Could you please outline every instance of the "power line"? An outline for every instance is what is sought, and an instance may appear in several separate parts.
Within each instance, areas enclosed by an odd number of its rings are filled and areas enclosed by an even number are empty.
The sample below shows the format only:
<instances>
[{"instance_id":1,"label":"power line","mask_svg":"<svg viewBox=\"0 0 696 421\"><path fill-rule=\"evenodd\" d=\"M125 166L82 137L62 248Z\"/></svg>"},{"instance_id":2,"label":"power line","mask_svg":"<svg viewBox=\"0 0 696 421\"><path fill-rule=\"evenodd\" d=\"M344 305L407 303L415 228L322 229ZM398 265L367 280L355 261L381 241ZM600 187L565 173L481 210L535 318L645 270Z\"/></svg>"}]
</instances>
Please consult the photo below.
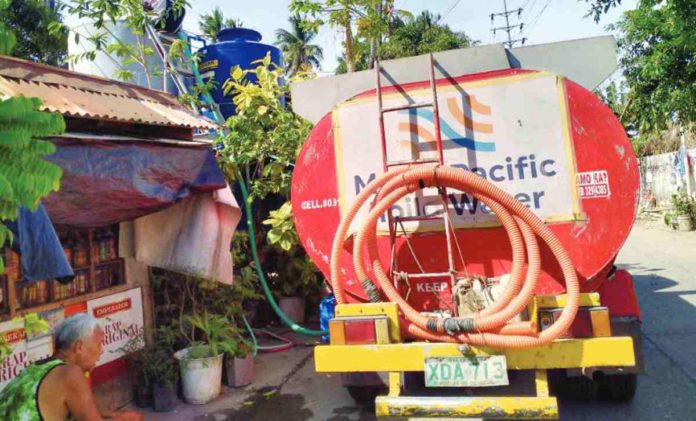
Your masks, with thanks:
<instances>
[{"instance_id":1,"label":"power line","mask_svg":"<svg viewBox=\"0 0 696 421\"><path fill-rule=\"evenodd\" d=\"M547 0L546 4L543 7L537 15L531 20L529 26L528 24L527 30L523 32L527 34L528 35L536 24L540 19L543 14L553 0Z\"/></svg>"},{"instance_id":2,"label":"power line","mask_svg":"<svg viewBox=\"0 0 696 421\"><path fill-rule=\"evenodd\" d=\"M490 14L491 21L491 25L494 25L496 18L505 18L505 25L491 28L494 36L495 36L496 32L500 30L507 32L507 41L504 42L508 48L512 48L517 43L525 44L527 38L515 39L512 38L512 34L515 29L519 29L520 33L523 29L525 24L521 20L521 15L523 10L522 6L516 9L509 10L507 4L507 0L503 0L504 11ZM510 25L510 16L517 14L518 23Z\"/></svg>"},{"instance_id":3,"label":"power line","mask_svg":"<svg viewBox=\"0 0 696 421\"><path fill-rule=\"evenodd\" d=\"M529 17L533 11L535 6L537 2L537 0L533 0L531 3L531 6L528 7L524 6L523 9L527 11L525 15L524 16L525 19ZM529 0L527 1L527 5L529 2Z\"/></svg>"},{"instance_id":4,"label":"power line","mask_svg":"<svg viewBox=\"0 0 696 421\"><path fill-rule=\"evenodd\" d=\"M444 21L447 16L456 8L461 1L462 0L455 0L451 6L447 9L447 11L442 14L439 20L440 21Z\"/></svg>"}]
</instances>

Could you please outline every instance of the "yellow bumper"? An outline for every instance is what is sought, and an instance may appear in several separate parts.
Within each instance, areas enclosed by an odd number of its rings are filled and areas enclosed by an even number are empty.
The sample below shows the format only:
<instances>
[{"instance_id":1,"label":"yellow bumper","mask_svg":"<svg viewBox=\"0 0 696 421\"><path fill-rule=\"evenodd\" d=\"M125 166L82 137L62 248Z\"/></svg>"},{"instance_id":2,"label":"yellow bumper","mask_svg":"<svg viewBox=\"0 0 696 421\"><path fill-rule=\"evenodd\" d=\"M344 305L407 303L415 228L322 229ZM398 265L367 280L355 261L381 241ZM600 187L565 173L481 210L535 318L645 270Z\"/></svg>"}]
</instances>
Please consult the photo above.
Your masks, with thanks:
<instances>
[{"instance_id":1,"label":"yellow bumper","mask_svg":"<svg viewBox=\"0 0 696 421\"><path fill-rule=\"evenodd\" d=\"M462 346L457 344L420 342L376 345L320 345L314 350L316 372L384 372L423 371L425 359L435 357L453 357L465 355L506 355L507 365L509 370L598 367L630 367L635 365L635 359L632 337L603 337L586 339L570 339L558 340L544 347L518 350L505 350Z\"/></svg>"},{"instance_id":2,"label":"yellow bumper","mask_svg":"<svg viewBox=\"0 0 696 421\"><path fill-rule=\"evenodd\" d=\"M426 417L431 418L436 417L514 419L540 419L545 420L558 418L558 407L555 398L548 397L432 397L378 396L375 403L377 417L407 417L411 418Z\"/></svg>"}]
</instances>

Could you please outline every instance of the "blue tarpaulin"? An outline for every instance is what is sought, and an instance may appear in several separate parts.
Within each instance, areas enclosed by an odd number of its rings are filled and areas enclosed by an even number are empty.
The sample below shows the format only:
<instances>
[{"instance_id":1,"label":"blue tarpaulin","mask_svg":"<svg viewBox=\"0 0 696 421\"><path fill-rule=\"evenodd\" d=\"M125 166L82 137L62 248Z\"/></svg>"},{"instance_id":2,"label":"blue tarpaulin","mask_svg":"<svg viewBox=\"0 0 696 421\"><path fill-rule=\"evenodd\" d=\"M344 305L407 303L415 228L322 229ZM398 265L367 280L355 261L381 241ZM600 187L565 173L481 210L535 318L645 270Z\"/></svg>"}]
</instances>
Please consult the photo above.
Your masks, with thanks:
<instances>
[{"instance_id":1,"label":"blue tarpaulin","mask_svg":"<svg viewBox=\"0 0 696 421\"><path fill-rule=\"evenodd\" d=\"M64 253L60 241L43 205L39 205L38 209L33 212L25 208L20 208L18 220L5 223L15 236L12 245L13 250L22 256L21 260L23 280L30 282L49 279L57 279L62 282L70 282L74 277L74 273Z\"/></svg>"},{"instance_id":2,"label":"blue tarpaulin","mask_svg":"<svg viewBox=\"0 0 696 421\"><path fill-rule=\"evenodd\" d=\"M197 193L217 190L226 186L224 175L218 167L211 149L207 145L193 146L177 146L173 144L144 142L106 141L95 135L94 139L56 139L57 153L46 158L63 168L64 174L61 180L61 189L44 200L46 208L42 206L34 213L22 208L19 220L9 225L15 234L14 248L21 256L24 279L30 281L49 279L68 281L74 276L52 224L70 227L98 227L133 219L162 210L181 200Z\"/></svg>"},{"instance_id":3,"label":"blue tarpaulin","mask_svg":"<svg viewBox=\"0 0 696 421\"><path fill-rule=\"evenodd\" d=\"M62 138L54 142L58 146L57 153L47 158L64 169L60 191L49 196L44 202L53 224L77 227L97 227L137 218L166 208L174 203L197 193L217 190L226 186L224 175L217 165L213 152L208 145L184 146L146 142L105 141L96 136L91 140Z\"/></svg>"}]
</instances>

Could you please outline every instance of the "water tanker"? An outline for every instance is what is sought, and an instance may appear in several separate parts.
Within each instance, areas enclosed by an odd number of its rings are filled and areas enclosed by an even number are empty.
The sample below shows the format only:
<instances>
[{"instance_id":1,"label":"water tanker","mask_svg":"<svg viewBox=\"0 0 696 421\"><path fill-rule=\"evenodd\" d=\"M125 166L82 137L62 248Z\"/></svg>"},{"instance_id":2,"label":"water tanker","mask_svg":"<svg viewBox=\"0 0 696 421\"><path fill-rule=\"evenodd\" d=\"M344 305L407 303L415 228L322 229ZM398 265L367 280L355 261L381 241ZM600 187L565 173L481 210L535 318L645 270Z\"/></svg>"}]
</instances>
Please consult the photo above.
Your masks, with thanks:
<instances>
[{"instance_id":1,"label":"water tanker","mask_svg":"<svg viewBox=\"0 0 696 421\"><path fill-rule=\"evenodd\" d=\"M556 398L549 395L549 375L556 395L586 398L631 399L635 391L636 375L640 370L639 311L630 274L612 265L634 222L638 196L638 164L622 124L594 93L557 71L578 76L586 86L601 81L600 75L583 73L581 62L567 72L569 50L580 56L587 47L598 57L591 72L608 56L614 60L611 40L608 54L600 54L607 38L539 48L506 51L498 45L387 62L376 71L334 79L339 88L329 88L330 78L292 87L295 110L317 122L301 152L293 175L292 201L297 231L308 254L331 282L338 305L330 325L330 344L315 348L316 369L321 372L389 373L389 394L376 397L377 416L452 416L510 418L555 418L558 414ZM512 385L524 376L513 370L531 370L536 397L488 397L487 387ZM321 99L303 108L300 99L309 95L331 97L336 106L317 120ZM418 397L414 384L443 391L439 397ZM356 394L368 390L353 383L348 390Z\"/></svg>"}]
</instances>

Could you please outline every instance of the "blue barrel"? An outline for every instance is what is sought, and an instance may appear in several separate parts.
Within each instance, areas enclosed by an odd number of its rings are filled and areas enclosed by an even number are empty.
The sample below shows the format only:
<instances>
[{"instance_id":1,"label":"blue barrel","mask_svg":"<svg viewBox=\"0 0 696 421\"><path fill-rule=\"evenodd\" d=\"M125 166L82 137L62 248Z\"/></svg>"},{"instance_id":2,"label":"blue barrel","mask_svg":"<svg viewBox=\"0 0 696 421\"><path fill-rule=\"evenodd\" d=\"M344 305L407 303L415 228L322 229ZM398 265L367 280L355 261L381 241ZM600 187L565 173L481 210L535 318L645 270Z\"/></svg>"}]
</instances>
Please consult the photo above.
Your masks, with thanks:
<instances>
[{"instance_id":1,"label":"blue barrel","mask_svg":"<svg viewBox=\"0 0 696 421\"><path fill-rule=\"evenodd\" d=\"M202 58L199 68L204 80L215 79L216 87L211 93L214 100L220 107L221 112L224 118L228 118L236 112L231 96L225 96L222 88L226 80L230 78L230 70L237 65L244 69L251 69L255 67L252 62L264 58L269 51L272 62L282 67L281 51L274 46L261 43L262 36L259 32L245 28L229 28L221 31L218 35L219 42L207 46L199 50ZM248 75L247 79L253 82L257 81L254 75Z\"/></svg>"}]
</instances>

